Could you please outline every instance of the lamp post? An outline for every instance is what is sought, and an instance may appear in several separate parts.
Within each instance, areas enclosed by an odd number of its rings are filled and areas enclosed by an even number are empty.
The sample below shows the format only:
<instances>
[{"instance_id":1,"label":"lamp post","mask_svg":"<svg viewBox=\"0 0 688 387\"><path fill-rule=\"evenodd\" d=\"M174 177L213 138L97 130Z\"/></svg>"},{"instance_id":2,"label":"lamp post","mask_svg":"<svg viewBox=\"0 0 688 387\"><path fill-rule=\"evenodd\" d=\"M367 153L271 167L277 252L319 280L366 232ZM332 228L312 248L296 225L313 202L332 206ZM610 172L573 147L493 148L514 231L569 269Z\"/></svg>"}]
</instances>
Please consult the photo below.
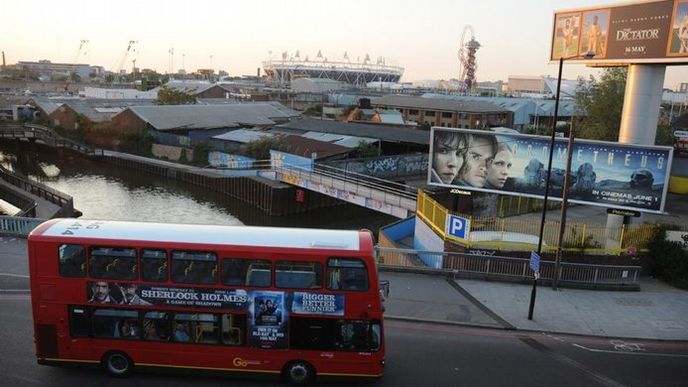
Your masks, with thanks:
<instances>
[{"instance_id":1,"label":"lamp post","mask_svg":"<svg viewBox=\"0 0 688 387\"><path fill-rule=\"evenodd\" d=\"M545 183L545 191L543 201L543 207L539 232L539 237L537 254L541 256L543 236L547 209L547 201L549 197L550 183L552 162L554 151L556 132L556 126L558 119L558 114L563 64L565 60L579 58L592 59L596 53L588 52L582 55L577 55L566 57L563 56L559 58L559 62L557 84L555 100L555 104L553 120L551 124L552 130L549 152L549 156L547 172L547 177ZM537 285L537 278L534 277L532 285L531 295L528 315L528 319L532 321ZM557 277L558 267L556 269L555 278ZM568 167L566 172L568 175Z\"/></svg>"},{"instance_id":2,"label":"lamp post","mask_svg":"<svg viewBox=\"0 0 688 387\"><path fill-rule=\"evenodd\" d=\"M562 199L561 210L560 227L555 261L554 274L552 285L552 290L557 290L560 273L560 265L562 254L562 246L565 230L567 209L568 204L569 179L572 160L572 154L574 141L573 124L573 119L569 129L569 135L567 147L567 161L562 191Z\"/></svg>"}]
</instances>

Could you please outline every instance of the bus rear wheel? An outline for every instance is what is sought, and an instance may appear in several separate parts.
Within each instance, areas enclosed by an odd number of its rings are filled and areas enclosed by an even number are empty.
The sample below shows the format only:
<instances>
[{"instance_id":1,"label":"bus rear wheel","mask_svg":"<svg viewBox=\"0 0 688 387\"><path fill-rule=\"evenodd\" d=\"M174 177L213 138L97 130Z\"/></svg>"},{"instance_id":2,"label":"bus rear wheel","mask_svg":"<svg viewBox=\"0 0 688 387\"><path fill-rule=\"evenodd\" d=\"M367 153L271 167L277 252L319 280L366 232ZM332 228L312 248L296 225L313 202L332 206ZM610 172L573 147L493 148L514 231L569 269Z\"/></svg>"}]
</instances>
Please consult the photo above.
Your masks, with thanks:
<instances>
[{"instance_id":1,"label":"bus rear wheel","mask_svg":"<svg viewBox=\"0 0 688 387\"><path fill-rule=\"evenodd\" d=\"M313 381L315 377L315 371L313 367L307 362L298 360L287 363L283 370L283 375L288 382L292 384L307 384Z\"/></svg>"},{"instance_id":2,"label":"bus rear wheel","mask_svg":"<svg viewBox=\"0 0 688 387\"><path fill-rule=\"evenodd\" d=\"M121 352L107 352L103 357L102 362L103 366L108 373L113 376L122 378L129 376L133 372L134 366L133 361L125 354Z\"/></svg>"}]
</instances>

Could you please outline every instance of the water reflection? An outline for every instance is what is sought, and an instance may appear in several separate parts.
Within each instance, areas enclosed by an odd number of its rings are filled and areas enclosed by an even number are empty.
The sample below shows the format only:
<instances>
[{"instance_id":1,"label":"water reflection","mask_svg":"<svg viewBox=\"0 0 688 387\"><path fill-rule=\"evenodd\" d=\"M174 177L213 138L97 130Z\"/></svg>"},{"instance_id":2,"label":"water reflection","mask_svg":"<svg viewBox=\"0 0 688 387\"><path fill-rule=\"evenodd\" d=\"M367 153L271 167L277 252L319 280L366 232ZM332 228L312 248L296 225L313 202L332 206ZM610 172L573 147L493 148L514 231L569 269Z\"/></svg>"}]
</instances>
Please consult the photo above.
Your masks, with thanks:
<instances>
[{"instance_id":1,"label":"water reflection","mask_svg":"<svg viewBox=\"0 0 688 387\"><path fill-rule=\"evenodd\" d=\"M15 142L0 142L0 164L30 177L73 197L75 207L82 212L84 218L115 220L129 220L202 224L284 226L295 227L344 228L350 229L367 228L376 231L379 227L394 222L396 218L350 204L316 210L307 213L280 217L268 216L261 210L230 197L142 172L130 171L105 163L97 162L70 152L37 145Z\"/></svg>"}]
</instances>

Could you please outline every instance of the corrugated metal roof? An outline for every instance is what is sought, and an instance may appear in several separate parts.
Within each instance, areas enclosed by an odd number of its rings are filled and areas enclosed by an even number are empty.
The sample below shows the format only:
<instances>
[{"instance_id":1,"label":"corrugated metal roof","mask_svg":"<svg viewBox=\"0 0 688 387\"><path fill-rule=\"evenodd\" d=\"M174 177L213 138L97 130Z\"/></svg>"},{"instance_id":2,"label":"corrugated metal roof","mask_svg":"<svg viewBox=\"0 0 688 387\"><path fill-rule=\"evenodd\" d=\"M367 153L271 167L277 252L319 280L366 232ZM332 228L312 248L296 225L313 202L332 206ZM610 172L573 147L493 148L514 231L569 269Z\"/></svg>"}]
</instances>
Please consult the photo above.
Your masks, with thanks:
<instances>
[{"instance_id":1,"label":"corrugated metal roof","mask_svg":"<svg viewBox=\"0 0 688 387\"><path fill-rule=\"evenodd\" d=\"M404 120L400 113L395 111L394 113L383 113L379 115L380 119L380 122L386 124L398 124L402 125L405 124Z\"/></svg>"},{"instance_id":2,"label":"corrugated metal roof","mask_svg":"<svg viewBox=\"0 0 688 387\"><path fill-rule=\"evenodd\" d=\"M303 137L312 139L331 143L343 146L349 148L354 148L358 147L359 143L362 141L366 143L370 143L377 142L377 139L356 136L352 136L336 134L317 132L307 132L301 135Z\"/></svg>"},{"instance_id":3,"label":"corrugated metal roof","mask_svg":"<svg viewBox=\"0 0 688 387\"><path fill-rule=\"evenodd\" d=\"M158 130L189 129L198 129L227 128L247 126L270 126L276 124L272 119L284 120L290 116L268 103L252 103L250 104L210 105L166 105L139 107L130 108L135 114Z\"/></svg>"},{"instance_id":4,"label":"corrugated metal roof","mask_svg":"<svg viewBox=\"0 0 688 387\"><path fill-rule=\"evenodd\" d=\"M164 87L189 94L195 95L199 94L208 89L216 85L216 84L205 81L178 81L172 80L167 83L156 88L152 90L157 92Z\"/></svg>"},{"instance_id":5,"label":"corrugated metal roof","mask_svg":"<svg viewBox=\"0 0 688 387\"><path fill-rule=\"evenodd\" d=\"M378 106L402 107L435 110L484 113L489 112L503 112L507 110L492 103L487 101L459 100L454 100L443 98L427 98L411 96L393 95L388 95L371 99L372 104Z\"/></svg>"},{"instance_id":6,"label":"corrugated metal roof","mask_svg":"<svg viewBox=\"0 0 688 387\"><path fill-rule=\"evenodd\" d=\"M294 119L287 123L279 125L276 127L298 132L306 132L313 131L327 133L357 136L381 140L387 142L406 143L422 145L429 145L430 132L418 129L388 125L381 125L353 123L338 121L322 120L318 120L311 118L304 118L300 119Z\"/></svg>"},{"instance_id":7,"label":"corrugated metal roof","mask_svg":"<svg viewBox=\"0 0 688 387\"><path fill-rule=\"evenodd\" d=\"M274 137L275 134L268 132L249 129L237 129L220 135L214 136L211 138L220 140L238 142L243 144L257 140L263 137Z\"/></svg>"},{"instance_id":8,"label":"corrugated metal roof","mask_svg":"<svg viewBox=\"0 0 688 387\"><path fill-rule=\"evenodd\" d=\"M62 102L56 102L53 100L46 97L33 97L28 102L32 104L49 115L53 112L60 106L62 105Z\"/></svg>"},{"instance_id":9,"label":"corrugated metal roof","mask_svg":"<svg viewBox=\"0 0 688 387\"><path fill-rule=\"evenodd\" d=\"M286 141L288 145L287 152L293 154L310 158L315 152L316 156L316 161L338 155L343 155L349 153L352 149L338 145L294 135L287 135L283 137Z\"/></svg>"},{"instance_id":10,"label":"corrugated metal roof","mask_svg":"<svg viewBox=\"0 0 688 387\"><path fill-rule=\"evenodd\" d=\"M33 103L49 115L53 113L60 106L64 104L68 106L76 112L85 116L90 120L94 122L101 122L110 121L112 117L129 107L136 106L140 106L153 105L153 99L117 99L77 98L53 98L37 97L32 99Z\"/></svg>"}]
</instances>

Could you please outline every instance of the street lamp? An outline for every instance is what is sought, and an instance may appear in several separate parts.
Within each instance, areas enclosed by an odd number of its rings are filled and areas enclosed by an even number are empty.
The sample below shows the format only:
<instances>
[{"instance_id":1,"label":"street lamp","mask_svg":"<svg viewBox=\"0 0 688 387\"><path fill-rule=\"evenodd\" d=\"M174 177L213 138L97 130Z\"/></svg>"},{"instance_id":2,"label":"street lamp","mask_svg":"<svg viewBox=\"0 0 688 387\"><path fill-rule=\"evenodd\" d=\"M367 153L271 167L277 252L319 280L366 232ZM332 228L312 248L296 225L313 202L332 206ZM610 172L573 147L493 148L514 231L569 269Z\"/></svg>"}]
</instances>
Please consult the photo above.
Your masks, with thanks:
<instances>
[{"instance_id":1,"label":"street lamp","mask_svg":"<svg viewBox=\"0 0 688 387\"><path fill-rule=\"evenodd\" d=\"M556 134L556 126L558 119L558 113L560 97L560 92L563 66L564 60L580 58L590 59L595 56L595 52L589 51L584 54L565 57L563 56L559 58L558 74L553 122L551 123L552 129L549 153L549 157L543 205L539 235L538 247L537 254L541 255L543 237L547 208L547 202L549 195L552 162L554 150ZM528 319L532 320L537 284L537 278L534 277L529 308ZM558 275L558 260L555 264L555 282ZM568 191L566 185L564 190ZM569 167L567 166L567 175ZM564 184L568 184L567 180ZM561 214L566 215L565 212Z\"/></svg>"}]
</instances>

